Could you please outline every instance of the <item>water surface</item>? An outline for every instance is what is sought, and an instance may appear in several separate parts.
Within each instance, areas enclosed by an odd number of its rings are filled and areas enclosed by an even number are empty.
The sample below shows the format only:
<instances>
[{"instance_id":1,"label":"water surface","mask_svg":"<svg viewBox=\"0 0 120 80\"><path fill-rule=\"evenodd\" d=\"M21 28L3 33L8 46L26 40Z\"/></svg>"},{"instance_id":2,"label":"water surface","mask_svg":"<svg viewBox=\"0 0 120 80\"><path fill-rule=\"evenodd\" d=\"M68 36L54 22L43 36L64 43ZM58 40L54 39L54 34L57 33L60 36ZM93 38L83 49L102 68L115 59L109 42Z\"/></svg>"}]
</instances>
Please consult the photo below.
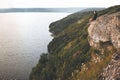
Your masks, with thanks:
<instances>
[{"instance_id":1,"label":"water surface","mask_svg":"<svg viewBox=\"0 0 120 80\"><path fill-rule=\"evenodd\" d=\"M48 27L51 22L55 21L64 17L70 13L0 13L0 80L28 80L30 72L31 72L33 66L34 67L36 65L39 59L40 54L44 52L47 52L47 44L51 41L52 37L50 35L49 31L49 27Z\"/></svg>"}]
</instances>

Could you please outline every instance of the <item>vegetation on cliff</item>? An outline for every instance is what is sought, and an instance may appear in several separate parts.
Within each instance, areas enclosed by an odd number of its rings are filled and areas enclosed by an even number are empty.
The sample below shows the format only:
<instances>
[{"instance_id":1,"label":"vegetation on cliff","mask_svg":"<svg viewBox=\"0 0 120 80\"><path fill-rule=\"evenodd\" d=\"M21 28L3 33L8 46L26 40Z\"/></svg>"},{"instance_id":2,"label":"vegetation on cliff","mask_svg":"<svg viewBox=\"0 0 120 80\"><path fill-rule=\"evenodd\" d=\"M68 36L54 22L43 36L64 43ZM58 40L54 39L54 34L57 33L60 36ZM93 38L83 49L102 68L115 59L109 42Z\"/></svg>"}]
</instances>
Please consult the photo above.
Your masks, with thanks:
<instances>
[{"instance_id":1,"label":"vegetation on cliff","mask_svg":"<svg viewBox=\"0 0 120 80\"><path fill-rule=\"evenodd\" d=\"M102 69L110 62L112 54L115 50L113 46L112 46L110 42L106 43L105 44L101 42L101 48L99 49L97 49L90 47L87 37L88 37L88 34L87 29L89 25L89 19L93 16L93 12L88 12L80 13L82 12L79 12L72 14L60 20L50 24L50 32L52 32L54 36L54 39L49 43L48 48L49 53L46 53L42 54L38 63L32 70L30 77L30 80L78 80L76 79L83 80L97 80ZM120 11L120 6L118 5L98 12L98 16L100 16L104 14L110 14L115 12ZM109 46L110 47L110 51L108 48L105 48ZM105 54L102 54L103 53Z\"/></svg>"}]
</instances>

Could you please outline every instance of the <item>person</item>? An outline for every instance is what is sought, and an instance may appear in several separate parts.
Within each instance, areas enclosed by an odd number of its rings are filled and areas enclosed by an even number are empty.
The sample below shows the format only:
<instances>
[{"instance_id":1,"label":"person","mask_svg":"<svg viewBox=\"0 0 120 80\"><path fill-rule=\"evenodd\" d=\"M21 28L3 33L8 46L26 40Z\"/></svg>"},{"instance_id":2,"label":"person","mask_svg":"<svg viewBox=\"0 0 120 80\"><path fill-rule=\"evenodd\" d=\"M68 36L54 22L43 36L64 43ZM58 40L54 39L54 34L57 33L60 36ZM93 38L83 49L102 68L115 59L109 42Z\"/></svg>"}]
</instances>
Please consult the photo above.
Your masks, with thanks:
<instances>
[{"instance_id":1,"label":"person","mask_svg":"<svg viewBox=\"0 0 120 80\"><path fill-rule=\"evenodd\" d=\"M97 18L97 13L98 12L94 11L94 17L93 15L92 21L96 20Z\"/></svg>"},{"instance_id":2,"label":"person","mask_svg":"<svg viewBox=\"0 0 120 80\"><path fill-rule=\"evenodd\" d=\"M97 12L96 11L92 12L94 13L93 17L89 19L89 21L90 23L95 20L97 19Z\"/></svg>"}]
</instances>

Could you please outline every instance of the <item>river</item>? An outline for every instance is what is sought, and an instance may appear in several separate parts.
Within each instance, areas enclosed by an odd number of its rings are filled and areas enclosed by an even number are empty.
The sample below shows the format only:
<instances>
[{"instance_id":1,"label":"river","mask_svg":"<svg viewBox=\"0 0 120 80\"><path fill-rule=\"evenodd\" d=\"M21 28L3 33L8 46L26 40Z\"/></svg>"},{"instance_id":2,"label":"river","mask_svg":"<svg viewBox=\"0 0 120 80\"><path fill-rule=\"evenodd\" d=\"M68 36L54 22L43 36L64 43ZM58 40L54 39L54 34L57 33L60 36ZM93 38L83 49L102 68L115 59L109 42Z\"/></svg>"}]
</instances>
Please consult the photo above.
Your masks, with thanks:
<instances>
[{"instance_id":1,"label":"river","mask_svg":"<svg viewBox=\"0 0 120 80\"><path fill-rule=\"evenodd\" d=\"M51 35L49 32L49 25L50 23L60 19L68 15L70 13L0 13L0 80L27 80L29 79L29 75L32 69L37 63L40 57L40 54L44 52L47 52L47 46L49 42L50 42L52 38L50 35Z\"/></svg>"}]
</instances>

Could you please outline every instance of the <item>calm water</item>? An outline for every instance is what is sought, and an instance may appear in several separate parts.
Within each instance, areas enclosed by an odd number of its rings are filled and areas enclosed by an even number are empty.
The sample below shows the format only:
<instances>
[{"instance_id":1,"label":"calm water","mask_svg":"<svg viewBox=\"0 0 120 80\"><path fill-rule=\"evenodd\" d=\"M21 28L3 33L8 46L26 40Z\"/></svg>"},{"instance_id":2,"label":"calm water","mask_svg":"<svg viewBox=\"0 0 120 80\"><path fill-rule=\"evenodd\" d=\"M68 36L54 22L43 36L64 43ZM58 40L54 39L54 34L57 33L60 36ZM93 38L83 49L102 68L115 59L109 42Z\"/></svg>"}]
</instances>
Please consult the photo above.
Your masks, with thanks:
<instances>
[{"instance_id":1,"label":"calm water","mask_svg":"<svg viewBox=\"0 0 120 80\"><path fill-rule=\"evenodd\" d=\"M55 21L64 17L69 14L67 13L0 13L0 80L28 80L30 72L31 72L33 66L34 67L36 65L39 59L40 54L44 52L47 52L47 44L51 41L52 37L50 36L49 29L48 27L51 22Z\"/></svg>"}]
</instances>

